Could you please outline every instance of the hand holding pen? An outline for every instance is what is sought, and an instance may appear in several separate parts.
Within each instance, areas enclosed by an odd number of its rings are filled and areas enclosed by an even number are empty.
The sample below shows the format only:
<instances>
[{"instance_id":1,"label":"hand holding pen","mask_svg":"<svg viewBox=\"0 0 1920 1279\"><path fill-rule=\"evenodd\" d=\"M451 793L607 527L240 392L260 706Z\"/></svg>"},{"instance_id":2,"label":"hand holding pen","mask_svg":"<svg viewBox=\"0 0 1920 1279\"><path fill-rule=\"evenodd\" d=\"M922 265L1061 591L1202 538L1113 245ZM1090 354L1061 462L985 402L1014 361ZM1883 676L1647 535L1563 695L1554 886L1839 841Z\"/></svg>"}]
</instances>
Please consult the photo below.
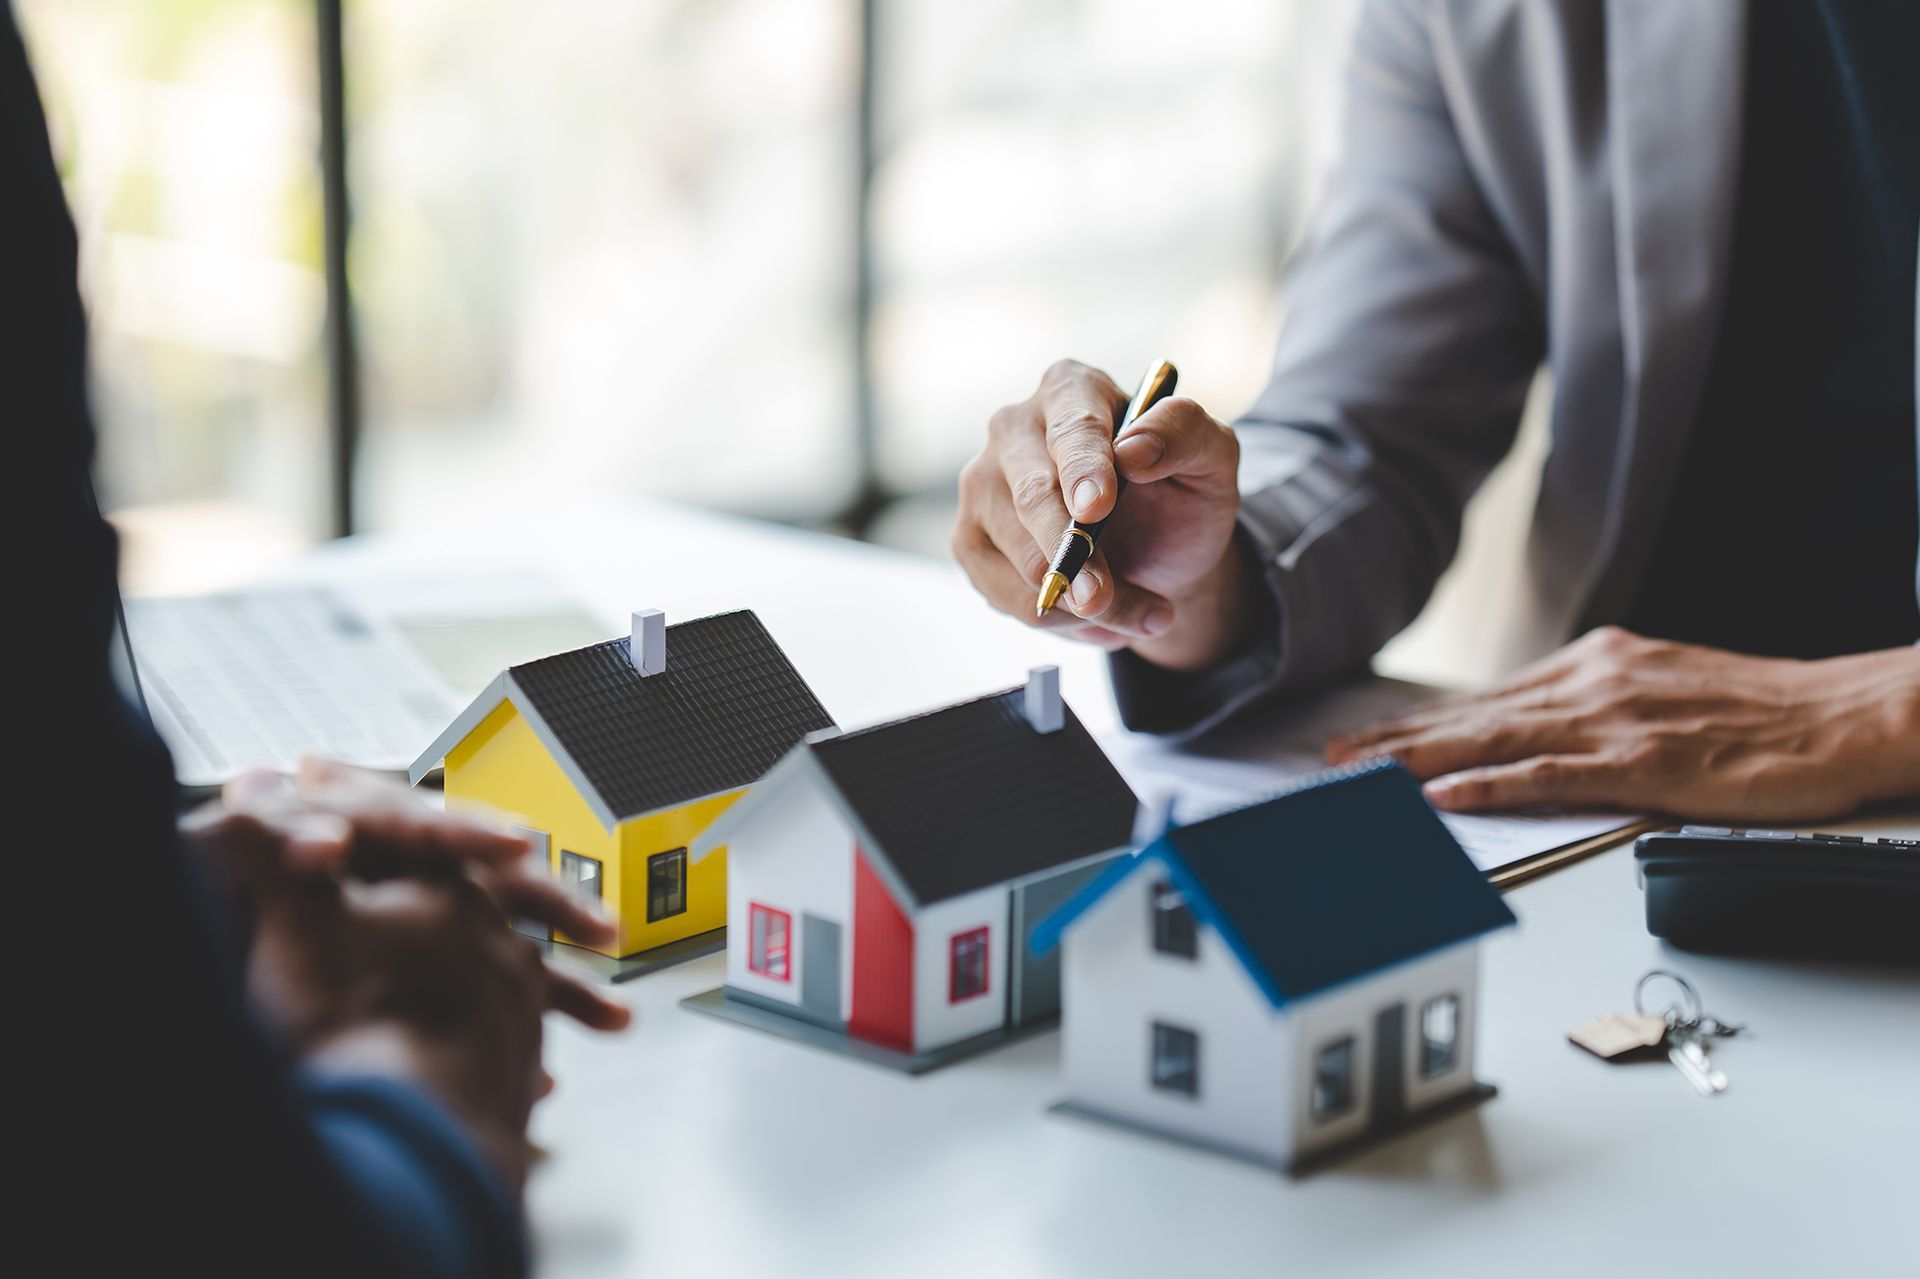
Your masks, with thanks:
<instances>
[{"instance_id":1,"label":"hand holding pen","mask_svg":"<svg viewBox=\"0 0 1920 1279\"><path fill-rule=\"evenodd\" d=\"M1039 588L1036 604L1036 617L1044 618L1095 552L1106 519L1086 520L1075 518L1069 524L1056 547ZM1121 436L1149 410L1171 395L1177 383L1177 370L1167 361L1159 360L1150 366L1129 403L1116 422L1113 437L1117 446ZM1116 475L1114 503L1125 484L1124 477Z\"/></svg>"},{"instance_id":2,"label":"hand holding pen","mask_svg":"<svg viewBox=\"0 0 1920 1279\"><path fill-rule=\"evenodd\" d=\"M1000 611L1114 650L1126 647L1169 669L1197 669L1229 651L1240 637L1248 578L1234 530L1238 506L1238 444L1232 432L1187 398L1167 397L1140 412L1116 440L1114 427L1131 400L1106 374L1070 361L1051 367L1032 398L994 414L985 446L961 474L959 515L951 542L957 558L981 593ZM1085 526L1109 520L1054 609L1036 619L1035 601L1054 554L1075 519Z\"/></svg>"}]
</instances>

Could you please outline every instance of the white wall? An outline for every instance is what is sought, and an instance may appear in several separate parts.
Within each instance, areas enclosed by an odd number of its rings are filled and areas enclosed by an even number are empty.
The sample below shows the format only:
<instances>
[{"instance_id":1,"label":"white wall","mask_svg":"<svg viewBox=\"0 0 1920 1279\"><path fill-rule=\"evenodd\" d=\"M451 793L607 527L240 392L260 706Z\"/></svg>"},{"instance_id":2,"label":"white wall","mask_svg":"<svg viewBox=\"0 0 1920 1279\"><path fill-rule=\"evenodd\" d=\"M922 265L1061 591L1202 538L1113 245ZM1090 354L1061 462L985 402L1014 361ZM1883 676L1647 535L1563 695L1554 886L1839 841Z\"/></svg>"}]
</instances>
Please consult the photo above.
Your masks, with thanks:
<instances>
[{"instance_id":1,"label":"white wall","mask_svg":"<svg viewBox=\"0 0 1920 1279\"><path fill-rule=\"evenodd\" d=\"M1405 1005L1402 1071L1410 1113L1472 1087L1476 1057L1478 942L1469 941L1277 1012L1214 929L1199 923L1196 959L1162 955L1152 948L1150 910L1152 885L1162 877L1149 865L1111 892L1068 931L1063 967L1063 1060L1070 1098L1079 1104L1281 1161L1355 1136L1367 1127L1373 1079L1374 1018L1397 1002ZM1356 1041L1353 1109L1322 1125L1309 1112L1313 1057L1320 1047L1347 1034ZM1151 1027L1156 1020L1183 1027L1200 1035L1197 1098L1153 1087L1150 1078ZM1460 998L1455 1065L1434 1079L1421 1078L1420 1010L1428 1000L1449 993Z\"/></svg>"},{"instance_id":2,"label":"white wall","mask_svg":"<svg viewBox=\"0 0 1920 1279\"><path fill-rule=\"evenodd\" d=\"M1010 894L1006 888L993 888L929 906L914 916L914 1040L916 1051L924 1052L998 1028L1006 1023ZM988 928L988 987L986 992L957 1004L950 1002L951 942L953 935L983 926Z\"/></svg>"},{"instance_id":3,"label":"white wall","mask_svg":"<svg viewBox=\"0 0 1920 1279\"><path fill-rule=\"evenodd\" d=\"M788 774L728 845L728 908L727 985L754 995L798 1005L807 957L801 945L802 913L810 913L842 925L840 1018L845 1019L851 999L853 835L810 771ZM791 979L783 983L749 971L748 909L755 901L791 915Z\"/></svg>"},{"instance_id":4,"label":"white wall","mask_svg":"<svg viewBox=\"0 0 1920 1279\"><path fill-rule=\"evenodd\" d=\"M1159 876L1151 864L1111 891L1072 927L1066 938L1063 968L1063 1057L1070 1099L1080 1104L1275 1160L1288 1158L1293 1110L1288 1101L1292 1055L1284 1021L1271 1007L1216 932L1201 924L1195 959L1161 955L1151 948L1150 889ZM1197 1097L1154 1088L1150 1081L1151 1027L1156 1020L1182 1026L1199 1035Z\"/></svg>"},{"instance_id":5,"label":"white wall","mask_svg":"<svg viewBox=\"0 0 1920 1279\"><path fill-rule=\"evenodd\" d=\"M1296 1047L1295 1070L1301 1086L1293 1092L1291 1125L1299 1135L1298 1148L1302 1154L1357 1135L1367 1127L1374 1071L1374 1020L1377 1013L1399 1002L1405 1005L1402 1070L1409 1112L1452 1096L1472 1085L1474 1078L1478 943L1472 940L1292 1006L1290 1015ZM1355 1104L1352 1111L1325 1123L1317 1123L1308 1114L1313 1058L1319 1047L1350 1033L1355 1040ZM1457 1061L1450 1071L1430 1081L1420 1078L1420 1011L1427 1000L1449 992L1460 997Z\"/></svg>"}]
</instances>

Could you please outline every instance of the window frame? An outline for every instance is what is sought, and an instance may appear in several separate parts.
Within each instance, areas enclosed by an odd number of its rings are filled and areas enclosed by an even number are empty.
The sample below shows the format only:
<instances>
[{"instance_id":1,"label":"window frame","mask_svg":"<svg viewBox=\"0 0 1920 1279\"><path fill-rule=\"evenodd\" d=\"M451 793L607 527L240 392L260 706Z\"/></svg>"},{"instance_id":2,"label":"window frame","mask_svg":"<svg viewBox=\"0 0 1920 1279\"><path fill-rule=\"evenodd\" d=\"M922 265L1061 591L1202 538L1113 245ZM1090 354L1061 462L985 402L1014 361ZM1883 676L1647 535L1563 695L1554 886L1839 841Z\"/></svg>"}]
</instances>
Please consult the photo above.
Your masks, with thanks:
<instances>
[{"instance_id":1,"label":"window frame","mask_svg":"<svg viewBox=\"0 0 1920 1279\"><path fill-rule=\"evenodd\" d=\"M990 927L984 925L951 934L949 941L949 1004L956 1005L985 996L991 991ZM963 946L973 949L977 943L978 987L963 992L961 988L961 953Z\"/></svg>"},{"instance_id":2,"label":"window frame","mask_svg":"<svg viewBox=\"0 0 1920 1279\"><path fill-rule=\"evenodd\" d=\"M593 867L592 883L593 887L592 900L605 901L605 866L601 860L563 847L560 851L559 876L561 883L571 891L580 893L584 882L577 873L577 866L586 865Z\"/></svg>"},{"instance_id":3,"label":"window frame","mask_svg":"<svg viewBox=\"0 0 1920 1279\"><path fill-rule=\"evenodd\" d=\"M1152 881L1149 896L1149 907L1151 942L1155 953L1188 960L1197 960L1197 922L1185 893L1168 879ZM1177 904L1168 902L1177 897Z\"/></svg>"},{"instance_id":4,"label":"window frame","mask_svg":"<svg viewBox=\"0 0 1920 1279\"><path fill-rule=\"evenodd\" d=\"M1449 991L1426 1000L1421 1005L1419 1023L1420 1048L1419 1077L1424 1080L1439 1078L1457 1069L1460 1062L1461 1017L1463 1004L1458 992ZM1449 1033L1444 1045L1445 1057L1439 1063L1435 1063L1437 1040L1430 1034L1429 1019L1441 1006L1451 1006Z\"/></svg>"},{"instance_id":5,"label":"window frame","mask_svg":"<svg viewBox=\"0 0 1920 1279\"><path fill-rule=\"evenodd\" d=\"M1171 1093L1197 1100L1200 1094L1200 1063L1201 1041L1199 1033L1191 1027L1155 1020L1150 1025L1148 1082L1153 1091ZM1183 1069L1170 1071L1163 1068L1176 1046L1185 1049L1185 1064Z\"/></svg>"},{"instance_id":6,"label":"window frame","mask_svg":"<svg viewBox=\"0 0 1920 1279\"><path fill-rule=\"evenodd\" d=\"M685 914L688 909L688 851L684 846L649 855L646 860L646 918L648 923L655 923ZM670 910L656 910L655 867L672 858L678 865L678 907Z\"/></svg>"},{"instance_id":7,"label":"window frame","mask_svg":"<svg viewBox=\"0 0 1920 1279\"><path fill-rule=\"evenodd\" d=\"M750 972L770 980L788 983L792 981L792 913L757 902L749 902L747 925L747 967ZM776 953L766 942L772 934L771 925L776 918L779 922L782 943L777 952L778 971L773 961ZM765 930L755 927L763 920L769 925Z\"/></svg>"},{"instance_id":8,"label":"window frame","mask_svg":"<svg viewBox=\"0 0 1920 1279\"><path fill-rule=\"evenodd\" d=\"M1358 1091L1356 1078L1359 1056L1357 1036L1347 1033L1322 1042L1313 1054L1308 1101L1309 1118L1317 1124L1327 1124L1353 1113L1357 1105ZM1344 1053L1345 1062L1341 1090L1332 1103L1324 1107L1321 1103L1321 1087L1323 1079L1327 1077L1323 1064L1335 1051Z\"/></svg>"}]
</instances>

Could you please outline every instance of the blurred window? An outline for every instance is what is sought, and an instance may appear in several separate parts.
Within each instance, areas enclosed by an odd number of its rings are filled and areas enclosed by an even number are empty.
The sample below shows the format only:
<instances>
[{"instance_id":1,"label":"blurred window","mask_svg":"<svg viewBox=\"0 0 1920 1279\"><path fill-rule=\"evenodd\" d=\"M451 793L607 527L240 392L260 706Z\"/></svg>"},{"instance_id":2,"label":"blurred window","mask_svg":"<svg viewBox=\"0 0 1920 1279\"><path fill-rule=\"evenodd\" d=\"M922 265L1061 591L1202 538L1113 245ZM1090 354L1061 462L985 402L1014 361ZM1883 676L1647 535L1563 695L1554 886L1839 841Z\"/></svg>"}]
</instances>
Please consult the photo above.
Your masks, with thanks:
<instances>
[{"instance_id":1,"label":"blurred window","mask_svg":"<svg viewBox=\"0 0 1920 1279\"><path fill-rule=\"evenodd\" d=\"M1356 1045L1353 1036L1343 1036L1320 1047L1315 1054L1310 1096L1310 1114L1316 1122L1328 1122L1351 1111L1355 1100Z\"/></svg>"},{"instance_id":2,"label":"blurred window","mask_svg":"<svg viewBox=\"0 0 1920 1279\"><path fill-rule=\"evenodd\" d=\"M650 923L685 913L686 907L687 849L681 848L650 856L647 862L648 901L647 918Z\"/></svg>"},{"instance_id":3,"label":"blurred window","mask_svg":"<svg viewBox=\"0 0 1920 1279\"><path fill-rule=\"evenodd\" d=\"M1190 959L1197 958L1197 927L1196 920L1183 892L1167 881L1158 881L1152 885L1150 906L1153 948L1158 953Z\"/></svg>"},{"instance_id":4,"label":"blurred window","mask_svg":"<svg viewBox=\"0 0 1920 1279\"><path fill-rule=\"evenodd\" d=\"M560 859L560 880L583 898L597 900L603 896L602 863L598 860L563 848Z\"/></svg>"},{"instance_id":5,"label":"blurred window","mask_svg":"<svg viewBox=\"0 0 1920 1279\"><path fill-rule=\"evenodd\" d=\"M104 507L121 514L130 576L182 587L207 586L325 535L328 505L317 107L312 6L292 0L221 0L152 4L110 0L14 0L49 119L54 151L81 239L81 284L89 315L95 415L102 428L97 484ZM161 565L144 562L150 538L189 552Z\"/></svg>"},{"instance_id":6,"label":"blurred window","mask_svg":"<svg viewBox=\"0 0 1920 1279\"><path fill-rule=\"evenodd\" d=\"M1294 4L1249 0L1190 0L1177 6L1143 0L980 0L965 4L881 3L877 47L878 156L872 207L876 286L872 353L881 481L891 492L949 497L958 469L979 446L992 410L1030 395L1048 363L1069 356L1103 367L1129 392L1151 358L1165 356L1181 368L1181 388L1227 420L1245 410L1265 380L1276 323L1275 280L1334 144L1336 97L1354 6L1349 2ZM916 543L944 554L944 515Z\"/></svg>"},{"instance_id":7,"label":"blurred window","mask_svg":"<svg viewBox=\"0 0 1920 1279\"><path fill-rule=\"evenodd\" d=\"M1452 1070L1458 1061L1459 1001L1457 994L1446 994L1429 1000L1423 1005L1421 1015L1421 1077L1432 1078Z\"/></svg>"},{"instance_id":8,"label":"blurred window","mask_svg":"<svg viewBox=\"0 0 1920 1279\"><path fill-rule=\"evenodd\" d=\"M1190 1029L1156 1021L1151 1025L1152 1037L1150 1082L1153 1088L1197 1097L1199 1089L1198 1060L1200 1047L1198 1034Z\"/></svg>"},{"instance_id":9,"label":"blurred window","mask_svg":"<svg viewBox=\"0 0 1920 1279\"><path fill-rule=\"evenodd\" d=\"M485 510L553 508L597 496L647 495L785 519L822 519L846 504L856 487L849 333L857 193L853 117L858 85L859 7L844 0L541 0L360 0L350 6L347 42L354 234L352 265L367 393L361 504L370 526L441 525Z\"/></svg>"},{"instance_id":10,"label":"blurred window","mask_svg":"<svg viewBox=\"0 0 1920 1279\"><path fill-rule=\"evenodd\" d=\"M981 927L954 934L950 939L950 962L949 985L950 1003L958 1003L987 993L989 989L989 928Z\"/></svg>"},{"instance_id":11,"label":"blurred window","mask_svg":"<svg viewBox=\"0 0 1920 1279\"><path fill-rule=\"evenodd\" d=\"M869 0L348 0L346 42L353 287L365 394L357 502L364 527L440 526L495 511L557 509L597 496L649 495L793 521L833 522L867 499L854 528L941 553L954 477L994 407L1028 395L1046 363L1069 354L1105 366L1125 386L1160 353L1181 364L1182 389L1231 418L1261 385L1274 326L1273 283L1334 137L1333 101L1354 2L991 0L952 5ZM295 546L325 531L327 493L314 5L299 0L20 0L82 234L103 422L103 499L127 522L163 506L171 534L228 549ZM886 513L926 505L924 528Z\"/></svg>"}]
</instances>

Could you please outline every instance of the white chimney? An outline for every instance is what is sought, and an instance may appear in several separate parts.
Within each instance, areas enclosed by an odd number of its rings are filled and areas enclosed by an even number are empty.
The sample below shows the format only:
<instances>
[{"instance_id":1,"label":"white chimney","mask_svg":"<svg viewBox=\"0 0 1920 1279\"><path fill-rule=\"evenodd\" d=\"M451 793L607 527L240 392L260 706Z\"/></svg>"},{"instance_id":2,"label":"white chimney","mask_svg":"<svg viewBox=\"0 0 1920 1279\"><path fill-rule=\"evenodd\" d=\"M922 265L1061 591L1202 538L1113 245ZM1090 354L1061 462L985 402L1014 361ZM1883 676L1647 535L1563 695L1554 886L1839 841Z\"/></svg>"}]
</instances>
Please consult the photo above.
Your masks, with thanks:
<instances>
[{"instance_id":1,"label":"white chimney","mask_svg":"<svg viewBox=\"0 0 1920 1279\"><path fill-rule=\"evenodd\" d=\"M664 612L655 608L633 612L630 640L630 659L638 674L644 677L660 674L665 670L667 657L666 625Z\"/></svg>"},{"instance_id":2,"label":"white chimney","mask_svg":"<svg viewBox=\"0 0 1920 1279\"><path fill-rule=\"evenodd\" d=\"M1059 670L1057 666L1048 665L1030 668L1025 690L1024 709L1029 724L1037 733L1048 734L1058 731L1064 726L1064 707L1059 688Z\"/></svg>"}]
</instances>

